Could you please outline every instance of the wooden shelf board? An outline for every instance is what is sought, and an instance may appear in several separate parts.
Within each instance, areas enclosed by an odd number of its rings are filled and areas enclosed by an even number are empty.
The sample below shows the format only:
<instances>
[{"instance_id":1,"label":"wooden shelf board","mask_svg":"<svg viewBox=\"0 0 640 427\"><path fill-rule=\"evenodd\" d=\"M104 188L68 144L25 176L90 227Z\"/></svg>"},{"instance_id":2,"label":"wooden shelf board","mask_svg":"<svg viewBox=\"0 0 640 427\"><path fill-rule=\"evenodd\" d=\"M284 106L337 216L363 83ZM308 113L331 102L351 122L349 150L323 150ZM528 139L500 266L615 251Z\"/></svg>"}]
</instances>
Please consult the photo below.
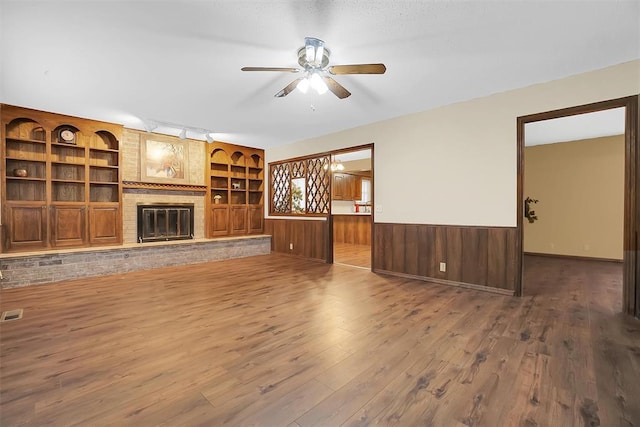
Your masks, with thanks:
<instances>
[{"instance_id":1,"label":"wooden shelf board","mask_svg":"<svg viewBox=\"0 0 640 427\"><path fill-rule=\"evenodd\" d=\"M94 147L90 147L90 150L93 151L105 152L114 153L118 153L119 151L120 150L114 149L98 148Z\"/></svg>"},{"instance_id":2,"label":"wooden shelf board","mask_svg":"<svg viewBox=\"0 0 640 427\"><path fill-rule=\"evenodd\" d=\"M85 150L85 146L78 145L74 144L61 143L57 142L52 142L51 144L52 148L55 147L60 147L71 148L81 150Z\"/></svg>"},{"instance_id":3,"label":"wooden shelf board","mask_svg":"<svg viewBox=\"0 0 640 427\"><path fill-rule=\"evenodd\" d=\"M90 165L90 167L95 168L116 169L119 169L119 166L109 165Z\"/></svg>"},{"instance_id":4,"label":"wooden shelf board","mask_svg":"<svg viewBox=\"0 0 640 427\"><path fill-rule=\"evenodd\" d=\"M42 144L46 144L46 141L30 139L15 138L13 137L7 136L6 139L8 141L16 142L35 143Z\"/></svg>"},{"instance_id":5,"label":"wooden shelf board","mask_svg":"<svg viewBox=\"0 0 640 427\"><path fill-rule=\"evenodd\" d=\"M79 166L83 167L86 165L83 163L75 163L69 162L55 161L51 161L52 165L64 165Z\"/></svg>"},{"instance_id":6,"label":"wooden shelf board","mask_svg":"<svg viewBox=\"0 0 640 427\"><path fill-rule=\"evenodd\" d=\"M79 180L59 179L51 179L52 184L53 183L72 184L83 184L84 186L85 181L83 180Z\"/></svg>"},{"instance_id":7,"label":"wooden shelf board","mask_svg":"<svg viewBox=\"0 0 640 427\"><path fill-rule=\"evenodd\" d=\"M45 178L33 177L21 177L9 176L9 175L5 177L7 180L20 181L46 181L46 179Z\"/></svg>"},{"instance_id":8,"label":"wooden shelf board","mask_svg":"<svg viewBox=\"0 0 640 427\"><path fill-rule=\"evenodd\" d=\"M46 160L37 160L33 159L21 158L10 156L6 156L5 159L7 160L22 161L35 162L42 163L46 163Z\"/></svg>"}]
</instances>

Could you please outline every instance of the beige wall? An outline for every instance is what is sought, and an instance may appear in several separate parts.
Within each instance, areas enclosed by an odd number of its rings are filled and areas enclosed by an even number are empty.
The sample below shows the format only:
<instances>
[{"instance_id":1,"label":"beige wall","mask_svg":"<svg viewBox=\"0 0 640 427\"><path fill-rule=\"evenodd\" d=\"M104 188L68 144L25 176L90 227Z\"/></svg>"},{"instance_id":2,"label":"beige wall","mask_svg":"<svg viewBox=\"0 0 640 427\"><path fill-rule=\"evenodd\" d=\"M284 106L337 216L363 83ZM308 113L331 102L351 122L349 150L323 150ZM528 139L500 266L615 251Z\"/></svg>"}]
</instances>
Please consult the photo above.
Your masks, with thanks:
<instances>
[{"instance_id":1,"label":"beige wall","mask_svg":"<svg viewBox=\"0 0 640 427\"><path fill-rule=\"evenodd\" d=\"M539 219L533 223L524 220L524 252L567 255L621 260L623 255L624 177L624 135L609 137L529 147L525 148L525 163L524 194L540 201L532 207Z\"/></svg>"},{"instance_id":2,"label":"beige wall","mask_svg":"<svg viewBox=\"0 0 640 427\"><path fill-rule=\"evenodd\" d=\"M640 93L640 61L636 60L599 70L401 117L266 150L267 161L274 161L302 155L371 143L375 143L375 222L496 226L516 226L517 217L521 212L516 205L516 117L525 115L632 95Z\"/></svg>"}]
</instances>

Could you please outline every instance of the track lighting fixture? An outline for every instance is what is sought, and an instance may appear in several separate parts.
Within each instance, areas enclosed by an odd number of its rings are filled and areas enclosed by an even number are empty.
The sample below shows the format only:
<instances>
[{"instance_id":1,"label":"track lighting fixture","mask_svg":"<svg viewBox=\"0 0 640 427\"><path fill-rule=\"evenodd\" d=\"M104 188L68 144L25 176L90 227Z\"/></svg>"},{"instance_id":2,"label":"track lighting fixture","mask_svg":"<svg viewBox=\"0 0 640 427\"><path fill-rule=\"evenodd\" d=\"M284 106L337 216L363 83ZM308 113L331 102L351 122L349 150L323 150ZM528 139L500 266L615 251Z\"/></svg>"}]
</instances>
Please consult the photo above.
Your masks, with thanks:
<instances>
[{"instance_id":1,"label":"track lighting fixture","mask_svg":"<svg viewBox=\"0 0 640 427\"><path fill-rule=\"evenodd\" d=\"M153 121L143 122L144 127L147 132L151 132L155 129L157 128L157 124Z\"/></svg>"},{"instance_id":2,"label":"track lighting fixture","mask_svg":"<svg viewBox=\"0 0 640 427\"><path fill-rule=\"evenodd\" d=\"M148 132L154 131L158 133L175 136L177 131L179 139L186 139L188 133L190 138L205 140L209 143L214 143L213 131L207 129L191 127L173 123L163 122L156 120L149 119L143 121L143 127Z\"/></svg>"}]
</instances>

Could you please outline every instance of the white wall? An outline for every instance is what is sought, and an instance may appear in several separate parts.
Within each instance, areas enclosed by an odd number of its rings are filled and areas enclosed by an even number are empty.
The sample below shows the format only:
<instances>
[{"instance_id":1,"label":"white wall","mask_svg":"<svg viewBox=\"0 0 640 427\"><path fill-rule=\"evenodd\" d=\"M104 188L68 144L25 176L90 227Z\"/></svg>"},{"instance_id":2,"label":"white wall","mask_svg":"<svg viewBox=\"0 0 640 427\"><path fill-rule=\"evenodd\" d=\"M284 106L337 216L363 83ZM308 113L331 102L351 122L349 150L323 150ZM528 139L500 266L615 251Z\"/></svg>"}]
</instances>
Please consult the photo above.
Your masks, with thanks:
<instances>
[{"instance_id":1,"label":"white wall","mask_svg":"<svg viewBox=\"0 0 640 427\"><path fill-rule=\"evenodd\" d=\"M516 208L516 117L525 115L632 95L640 93L640 59L599 70L389 120L266 150L266 157L268 162L374 142L375 204L383 210L375 213L375 222L381 222L497 226L515 226L520 210Z\"/></svg>"}]
</instances>

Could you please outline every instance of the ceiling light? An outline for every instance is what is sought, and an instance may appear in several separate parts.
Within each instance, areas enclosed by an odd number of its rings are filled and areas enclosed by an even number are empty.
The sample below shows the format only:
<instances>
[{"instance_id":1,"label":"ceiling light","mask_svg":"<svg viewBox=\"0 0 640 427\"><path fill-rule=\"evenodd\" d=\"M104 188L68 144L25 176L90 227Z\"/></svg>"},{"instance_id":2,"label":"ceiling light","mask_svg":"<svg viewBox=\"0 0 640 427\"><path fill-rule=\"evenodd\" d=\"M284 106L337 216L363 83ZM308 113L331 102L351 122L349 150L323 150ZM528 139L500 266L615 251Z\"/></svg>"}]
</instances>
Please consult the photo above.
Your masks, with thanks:
<instances>
[{"instance_id":1,"label":"ceiling light","mask_svg":"<svg viewBox=\"0 0 640 427\"><path fill-rule=\"evenodd\" d=\"M318 73L313 73L310 80L310 85L316 90L318 94L322 95L328 91L328 87L324 81Z\"/></svg>"},{"instance_id":2,"label":"ceiling light","mask_svg":"<svg viewBox=\"0 0 640 427\"><path fill-rule=\"evenodd\" d=\"M154 123L156 122L149 121L147 122L143 122L144 129L148 132L152 132L153 130L157 128L157 124Z\"/></svg>"},{"instance_id":3,"label":"ceiling light","mask_svg":"<svg viewBox=\"0 0 640 427\"><path fill-rule=\"evenodd\" d=\"M308 90L310 84L308 79L307 78L303 78L297 85L297 90L298 88L301 92L306 94Z\"/></svg>"},{"instance_id":4,"label":"ceiling light","mask_svg":"<svg viewBox=\"0 0 640 427\"><path fill-rule=\"evenodd\" d=\"M340 171L344 170L344 165L338 160L333 160L330 167L332 172L336 171Z\"/></svg>"},{"instance_id":5,"label":"ceiling light","mask_svg":"<svg viewBox=\"0 0 640 427\"><path fill-rule=\"evenodd\" d=\"M205 140L210 143L214 142L214 132L208 129L192 127L179 124L148 119L143 122L144 129L148 132L154 131L158 133L175 136L177 131L179 139L186 139L188 133L190 138Z\"/></svg>"}]
</instances>

